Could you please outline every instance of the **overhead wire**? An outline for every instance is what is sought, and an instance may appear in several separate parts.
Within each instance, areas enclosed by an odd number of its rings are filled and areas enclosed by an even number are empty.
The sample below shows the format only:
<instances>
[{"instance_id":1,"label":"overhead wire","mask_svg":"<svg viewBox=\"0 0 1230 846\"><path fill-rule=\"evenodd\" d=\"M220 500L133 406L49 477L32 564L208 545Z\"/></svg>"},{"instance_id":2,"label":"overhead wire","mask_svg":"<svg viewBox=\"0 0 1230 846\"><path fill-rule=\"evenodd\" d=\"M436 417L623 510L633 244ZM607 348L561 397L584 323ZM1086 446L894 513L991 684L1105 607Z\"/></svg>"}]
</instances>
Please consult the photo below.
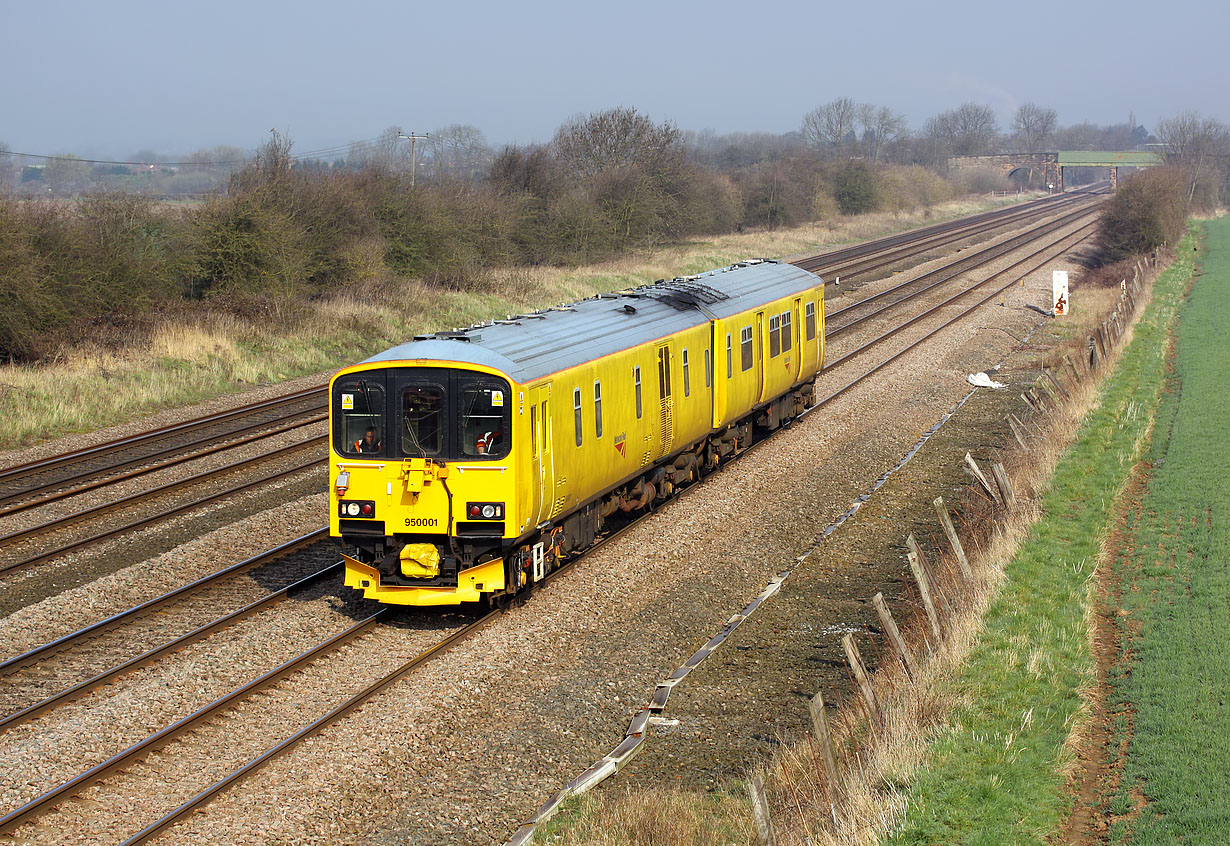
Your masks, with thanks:
<instances>
[{"instance_id":1,"label":"overhead wire","mask_svg":"<svg viewBox=\"0 0 1230 846\"><path fill-rule=\"evenodd\" d=\"M138 161L93 159L67 155L43 154L0 150L0 157L8 156L49 161L73 161L89 164L139 166L186 167L240 167L251 163L255 154L241 160L217 161ZM382 139L378 137L293 154L288 157L294 160L299 161L344 153L360 153L369 151L378 146Z\"/></svg>"}]
</instances>

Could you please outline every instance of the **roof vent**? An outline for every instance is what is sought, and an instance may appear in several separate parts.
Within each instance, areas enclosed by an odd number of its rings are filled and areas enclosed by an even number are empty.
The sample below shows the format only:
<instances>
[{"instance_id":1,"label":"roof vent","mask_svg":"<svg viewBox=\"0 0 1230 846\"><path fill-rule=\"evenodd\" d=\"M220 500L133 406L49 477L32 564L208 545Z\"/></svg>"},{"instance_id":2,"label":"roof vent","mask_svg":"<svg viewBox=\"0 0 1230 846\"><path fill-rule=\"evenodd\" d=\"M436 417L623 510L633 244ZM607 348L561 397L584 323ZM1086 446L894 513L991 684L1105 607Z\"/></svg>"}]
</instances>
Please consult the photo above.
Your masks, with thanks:
<instances>
[{"instance_id":1,"label":"roof vent","mask_svg":"<svg viewBox=\"0 0 1230 846\"><path fill-rule=\"evenodd\" d=\"M638 310L630 304L624 304L622 308L623 312L627 314L635 314Z\"/></svg>"}]
</instances>

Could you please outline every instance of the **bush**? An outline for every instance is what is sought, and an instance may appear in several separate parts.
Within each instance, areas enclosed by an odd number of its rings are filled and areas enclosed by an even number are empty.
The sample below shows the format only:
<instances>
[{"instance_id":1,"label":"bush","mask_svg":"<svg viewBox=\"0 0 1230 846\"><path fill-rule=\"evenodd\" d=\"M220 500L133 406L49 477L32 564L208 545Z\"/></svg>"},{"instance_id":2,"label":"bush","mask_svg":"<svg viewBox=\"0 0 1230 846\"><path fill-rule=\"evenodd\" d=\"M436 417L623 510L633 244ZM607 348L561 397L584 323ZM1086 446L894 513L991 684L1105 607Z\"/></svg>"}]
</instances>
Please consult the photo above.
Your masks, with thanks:
<instances>
[{"instance_id":1,"label":"bush","mask_svg":"<svg viewBox=\"0 0 1230 846\"><path fill-rule=\"evenodd\" d=\"M1168 243L1177 243L1183 232L1186 223L1185 194L1186 181L1183 172L1176 167L1143 169L1124 182L1106 206L1099 223L1098 239L1100 260L1108 264L1154 250Z\"/></svg>"},{"instance_id":2,"label":"bush","mask_svg":"<svg viewBox=\"0 0 1230 846\"><path fill-rule=\"evenodd\" d=\"M852 160L833 167L830 172L830 179L833 186L833 195L842 214L850 215L866 213L877 210L881 205L881 190L879 176L874 168L868 162L861 160Z\"/></svg>"}]
</instances>

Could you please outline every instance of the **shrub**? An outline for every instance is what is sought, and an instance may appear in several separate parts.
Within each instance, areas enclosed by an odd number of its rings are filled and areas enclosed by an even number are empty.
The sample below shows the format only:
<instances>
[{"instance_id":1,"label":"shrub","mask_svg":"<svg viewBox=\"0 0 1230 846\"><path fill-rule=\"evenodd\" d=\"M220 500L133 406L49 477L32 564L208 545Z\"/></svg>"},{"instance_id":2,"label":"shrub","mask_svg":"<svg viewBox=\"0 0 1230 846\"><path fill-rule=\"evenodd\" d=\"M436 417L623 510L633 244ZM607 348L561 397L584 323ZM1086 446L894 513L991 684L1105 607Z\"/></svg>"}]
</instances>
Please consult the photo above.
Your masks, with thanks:
<instances>
[{"instance_id":1,"label":"shrub","mask_svg":"<svg viewBox=\"0 0 1230 846\"><path fill-rule=\"evenodd\" d=\"M833 195L842 214L850 215L866 213L877 210L881 205L881 188L878 174L872 165L862 160L851 160L835 166L830 170L830 177L833 187Z\"/></svg>"},{"instance_id":2,"label":"shrub","mask_svg":"<svg viewBox=\"0 0 1230 846\"><path fill-rule=\"evenodd\" d=\"M1143 169L1124 182L1106 206L1099 223L1098 241L1100 258L1103 263L1113 263L1135 255L1152 251L1167 243L1177 243L1184 229L1186 218L1184 190L1186 186L1184 173L1176 167Z\"/></svg>"}]
</instances>

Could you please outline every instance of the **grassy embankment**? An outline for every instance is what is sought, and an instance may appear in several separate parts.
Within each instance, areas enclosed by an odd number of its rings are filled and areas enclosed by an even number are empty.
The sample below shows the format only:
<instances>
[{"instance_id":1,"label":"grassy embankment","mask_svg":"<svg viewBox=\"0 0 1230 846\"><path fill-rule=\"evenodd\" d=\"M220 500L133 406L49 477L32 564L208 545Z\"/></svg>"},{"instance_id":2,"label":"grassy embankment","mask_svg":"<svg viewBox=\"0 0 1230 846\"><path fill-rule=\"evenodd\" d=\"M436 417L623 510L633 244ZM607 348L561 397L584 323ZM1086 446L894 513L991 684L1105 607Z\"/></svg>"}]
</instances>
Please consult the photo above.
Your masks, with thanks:
<instances>
[{"instance_id":1,"label":"grassy embankment","mask_svg":"<svg viewBox=\"0 0 1230 846\"><path fill-rule=\"evenodd\" d=\"M1178 328L1173 366L1148 459L1148 484L1139 508L1126 516L1125 541L1115 561L1119 658L1112 672L1108 712L1112 720L1111 748L1127 750L1112 769L1117 783L1109 798L1109 843L1148 844L1169 843L1230 844L1230 649L1230 485L1230 456L1226 436L1230 405L1227 377L1230 368L1226 334L1230 316L1230 217L1206 223L1209 253Z\"/></svg>"},{"instance_id":2,"label":"grassy embankment","mask_svg":"<svg viewBox=\"0 0 1230 846\"><path fill-rule=\"evenodd\" d=\"M163 326L149 338L135 338L119 351L82 347L64 348L51 364L0 366L0 414L7 422L0 436L0 449L14 448L69 432L88 431L253 386L329 371L422 332L464 325L666 277L697 272L751 256L779 256L830 248L1007 204L980 199L950 202L908 214L874 213L787 229L740 233L655 250L580 268L515 268L488 272L474 290L449 290L402 278L377 280L332 297L302 303L244 321L231 315L180 319Z\"/></svg>"},{"instance_id":3,"label":"grassy embankment","mask_svg":"<svg viewBox=\"0 0 1230 846\"><path fill-rule=\"evenodd\" d=\"M908 807L896 830L884 841L895 844L999 844L1048 842L1072 807L1072 796L1066 788L1075 763L1072 741L1075 727L1090 717L1083 694L1095 683L1095 664L1089 640L1094 608L1093 573L1105 555L1104 543L1114 518L1117 501L1138 462L1145 457L1163 393L1169 340L1193 269L1192 234L1179 249L1179 259L1156 283L1154 296L1116 370L1103 387L1099 405L1088 416L1077 441L1060 462L1041 503L1042 517L1005 570L1005 581L985 617L983 632L960 671L948 683L950 696L957 704L931 743L926 764L908 776Z\"/></svg>"}]
</instances>

